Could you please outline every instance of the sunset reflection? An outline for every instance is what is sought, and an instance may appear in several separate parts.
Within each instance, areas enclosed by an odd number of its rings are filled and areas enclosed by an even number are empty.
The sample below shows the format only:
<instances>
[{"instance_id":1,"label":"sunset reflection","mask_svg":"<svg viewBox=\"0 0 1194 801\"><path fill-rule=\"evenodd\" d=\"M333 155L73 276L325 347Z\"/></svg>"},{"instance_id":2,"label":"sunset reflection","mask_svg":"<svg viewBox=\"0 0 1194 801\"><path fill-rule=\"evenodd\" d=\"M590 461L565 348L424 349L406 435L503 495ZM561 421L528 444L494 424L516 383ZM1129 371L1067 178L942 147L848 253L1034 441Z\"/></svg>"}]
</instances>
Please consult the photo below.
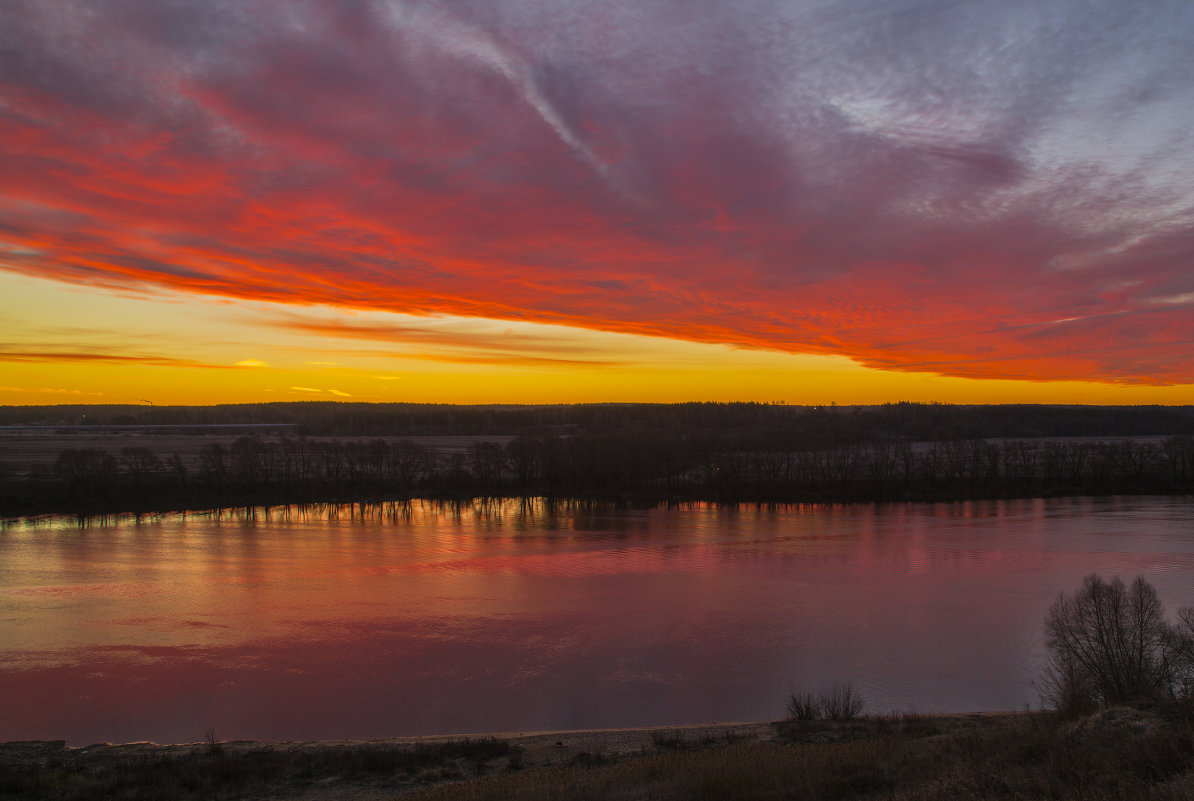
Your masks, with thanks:
<instances>
[{"instance_id":1,"label":"sunset reflection","mask_svg":"<svg viewBox=\"0 0 1194 801\"><path fill-rule=\"evenodd\" d=\"M690 504L633 509L569 502L507 500L456 504L423 502L281 508L119 519L83 528L61 518L4 526L0 610L9 621L0 663L5 709L0 737L67 737L72 743L121 739L196 740L211 725L233 737L282 739L622 726L776 717L791 680L816 685L849 676L877 709L1010 710L1035 701L1030 682L1040 651L1039 620L1056 593L1092 571L1148 575L1164 597L1185 597L1194 561L1188 508L1154 499L980 502L930 505L761 507Z\"/></svg>"}]
</instances>

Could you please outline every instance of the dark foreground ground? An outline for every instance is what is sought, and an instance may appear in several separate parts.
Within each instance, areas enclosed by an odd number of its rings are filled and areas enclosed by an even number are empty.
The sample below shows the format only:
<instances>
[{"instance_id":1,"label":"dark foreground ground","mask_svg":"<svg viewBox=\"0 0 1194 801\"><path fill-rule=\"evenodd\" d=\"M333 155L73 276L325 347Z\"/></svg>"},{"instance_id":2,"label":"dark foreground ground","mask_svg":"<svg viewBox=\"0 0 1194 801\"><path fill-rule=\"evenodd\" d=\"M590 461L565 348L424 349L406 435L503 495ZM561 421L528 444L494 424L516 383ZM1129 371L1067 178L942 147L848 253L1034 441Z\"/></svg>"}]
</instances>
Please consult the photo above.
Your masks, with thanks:
<instances>
[{"instance_id":1,"label":"dark foreground ground","mask_svg":"<svg viewBox=\"0 0 1194 801\"><path fill-rule=\"evenodd\" d=\"M620 799L624 801L687 799L1149 799L1162 801L1194 799L1194 725L1147 711L1116 708L1071 722L1046 713L935 716L889 715L844 722L755 723L652 730L518 734L466 739L424 738L376 742L284 743L210 742L175 746L132 744L69 748L58 742L0 744L0 799L287 799L353 801L388 799Z\"/></svg>"}]
</instances>

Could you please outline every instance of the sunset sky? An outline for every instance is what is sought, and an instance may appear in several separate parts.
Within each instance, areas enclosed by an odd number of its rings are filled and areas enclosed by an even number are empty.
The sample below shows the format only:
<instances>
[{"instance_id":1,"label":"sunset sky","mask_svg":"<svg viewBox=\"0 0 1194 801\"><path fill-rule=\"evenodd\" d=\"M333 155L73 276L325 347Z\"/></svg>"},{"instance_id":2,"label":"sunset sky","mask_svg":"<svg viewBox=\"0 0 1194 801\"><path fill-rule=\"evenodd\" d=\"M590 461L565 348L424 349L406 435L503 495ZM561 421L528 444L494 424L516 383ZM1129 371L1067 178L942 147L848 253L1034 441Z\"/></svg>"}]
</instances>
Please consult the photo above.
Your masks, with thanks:
<instances>
[{"instance_id":1,"label":"sunset sky","mask_svg":"<svg viewBox=\"0 0 1194 801\"><path fill-rule=\"evenodd\" d=\"M0 403L205 403L308 399L482 403L725 400L861 403L907 400L959 402L1194 403L1194 3L1101 1L739 0L12 0L0 9Z\"/></svg>"}]
</instances>

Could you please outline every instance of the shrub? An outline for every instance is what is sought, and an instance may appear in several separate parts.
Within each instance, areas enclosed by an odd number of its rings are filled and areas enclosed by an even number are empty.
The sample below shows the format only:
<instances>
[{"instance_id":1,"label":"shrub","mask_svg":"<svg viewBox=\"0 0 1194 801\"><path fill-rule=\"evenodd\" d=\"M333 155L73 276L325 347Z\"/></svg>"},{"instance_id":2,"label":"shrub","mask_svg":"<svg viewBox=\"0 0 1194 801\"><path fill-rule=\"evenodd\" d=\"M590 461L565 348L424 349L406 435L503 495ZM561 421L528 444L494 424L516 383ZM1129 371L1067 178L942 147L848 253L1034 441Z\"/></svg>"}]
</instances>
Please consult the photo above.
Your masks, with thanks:
<instances>
[{"instance_id":1,"label":"shrub","mask_svg":"<svg viewBox=\"0 0 1194 801\"><path fill-rule=\"evenodd\" d=\"M824 715L831 720L839 721L844 720L851 720L860 715L866 705L862 695L847 682L834 685L821 696L821 705Z\"/></svg>"},{"instance_id":2,"label":"shrub","mask_svg":"<svg viewBox=\"0 0 1194 801\"><path fill-rule=\"evenodd\" d=\"M851 720L860 715L865 706L865 701L861 694L849 683L838 683L827 689L823 689L816 695L809 691L792 689L789 694L788 705L789 719L805 721L823 719L838 721Z\"/></svg>"},{"instance_id":3,"label":"shrub","mask_svg":"<svg viewBox=\"0 0 1194 801\"><path fill-rule=\"evenodd\" d=\"M211 755L219 755L223 753L223 745L216 737L214 727L206 729L204 737L207 753Z\"/></svg>"},{"instance_id":4,"label":"shrub","mask_svg":"<svg viewBox=\"0 0 1194 801\"><path fill-rule=\"evenodd\" d=\"M791 689L787 705L790 720L814 720L820 717L821 711L821 702L811 691Z\"/></svg>"}]
</instances>

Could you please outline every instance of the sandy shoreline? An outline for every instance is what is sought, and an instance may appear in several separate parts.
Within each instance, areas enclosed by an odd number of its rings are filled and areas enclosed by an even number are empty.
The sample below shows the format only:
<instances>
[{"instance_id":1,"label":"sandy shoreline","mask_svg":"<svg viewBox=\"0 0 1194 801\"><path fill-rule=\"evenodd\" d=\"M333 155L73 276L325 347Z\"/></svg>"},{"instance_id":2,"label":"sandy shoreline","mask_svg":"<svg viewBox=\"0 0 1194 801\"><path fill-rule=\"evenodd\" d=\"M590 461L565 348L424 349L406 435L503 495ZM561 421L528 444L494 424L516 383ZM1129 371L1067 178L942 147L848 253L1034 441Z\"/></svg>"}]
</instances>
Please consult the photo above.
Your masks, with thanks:
<instances>
[{"instance_id":1,"label":"sandy shoreline","mask_svg":"<svg viewBox=\"0 0 1194 801\"><path fill-rule=\"evenodd\" d=\"M645 747L652 747L660 736L697 742L710 738L767 741L775 738L777 725L782 721L747 721L612 728L527 731L497 731L405 736L372 739L272 740L218 740L221 747L233 751L263 749L290 750L433 744L470 740L497 739L525 748L546 746L576 750L614 749L612 753L634 753ZM24 748L51 748L70 753L86 753L106 752L127 754L150 750L163 753L184 753L211 747L209 742L159 743L151 741L136 741L121 743L101 742L84 745L67 745L63 740L24 740L0 742L0 748L10 752ZM1021 711L989 711L968 713L915 713L918 717L958 721L1016 717L1033 713ZM859 718L884 717L880 714Z\"/></svg>"},{"instance_id":2,"label":"sandy shoreline","mask_svg":"<svg viewBox=\"0 0 1194 801\"><path fill-rule=\"evenodd\" d=\"M339 739L300 741L219 740L220 747L228 751L275 750L306 750L326 748L383 747L446 743L467 740L497 739L528 750L553 749L561 753L600 752L612 755L635 753L652 746L659 736L697 741L708 738L725 739L727 734L736 739L769 740L775 735L774 722L754 721L624 728L529 731L480 732L410 736L374 739ZM2 741L0 749L10 754L22 751L57 751L65 754L94 756L105 754L115 757L122 757L148 752L168 755L189 753L211 747L209 742L171 743L164 744L148 741L117 743L102 742L85 745L68 745L62 740Z\"/></svg>"},{"instance_id":3,"label":"sandy shoreline","mask_svg":"<svg viewBox=\"0 0 1194 801\"><path fill-rule=\"evenodd\" d=\"M471 740L500 740L522 749L532 761L546 763L564 762L582 753L616 756L636 754L655 748L660 739L697 744L718 741L743 741L768 742L778 738L778 721L742 721L700 724L618 728L529 731L501 731L409 736L375 739L340 739L297 741L218 740L219 747L231 753L260 750L293 751L328 749L430 745ZM150 753L168 756L188 754L211 748L212 743L205 742L161 744L150 741L119 743L100 742L81 746L67 745L64 740L0 742L0 751L10 755L58 752L65 755L120 758ZM1001 718L1013 718L1032 713L1021 711L919 714L918 717L954 722L958 726Z\"/></svg>"},{"instance_id":4,"label":"sandy shoreline","mask_svg":"<svg viewBox=\"0 0 1194 801\"><path fill-rule=\"evenodd\" d=\"M679 788L698 773L713 782L721 771L742 770L744 764L767 766L762 771L795 771L783 781L801 783L807 771L821 771L824 765L817 761L827 748L856 764L860 776L883 768L868 743L883 742L885 748L920 749L927 755L937 748L967 771L966 760L956 755L957 742L1021 743L1025 737L1038 739L1057 727L1047 713L1021 711L949 714L879 714L848 721L749 721L613 729L483 732L386 738L272 742L243 740L165 744L139 742L69 746L63 741L20 741L0 743L0 775L9 772L9 784L24 782L15 795L0 788L0 797L29 798L21 790L87 786L92 792L77 797L98 800L120 792L131 798L169 784L188 798L223 796L286 801L385 801L414 792L418 798L493 797L492 788L568 788L575 782L596 786L608 781L625 784L635 800L661 776ZM793 767L792 759L813 760Z\"/></svg>"}]
</instances>

